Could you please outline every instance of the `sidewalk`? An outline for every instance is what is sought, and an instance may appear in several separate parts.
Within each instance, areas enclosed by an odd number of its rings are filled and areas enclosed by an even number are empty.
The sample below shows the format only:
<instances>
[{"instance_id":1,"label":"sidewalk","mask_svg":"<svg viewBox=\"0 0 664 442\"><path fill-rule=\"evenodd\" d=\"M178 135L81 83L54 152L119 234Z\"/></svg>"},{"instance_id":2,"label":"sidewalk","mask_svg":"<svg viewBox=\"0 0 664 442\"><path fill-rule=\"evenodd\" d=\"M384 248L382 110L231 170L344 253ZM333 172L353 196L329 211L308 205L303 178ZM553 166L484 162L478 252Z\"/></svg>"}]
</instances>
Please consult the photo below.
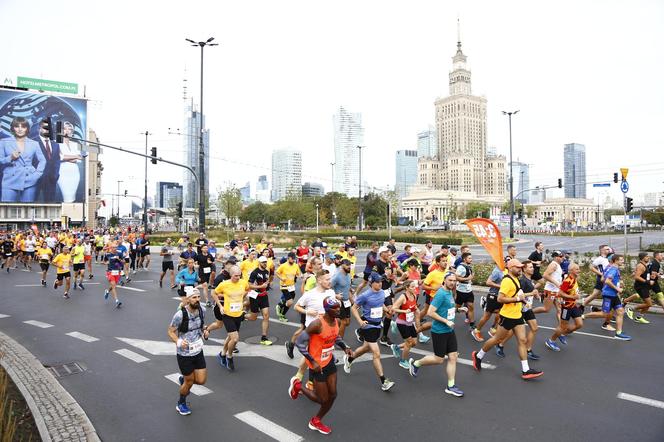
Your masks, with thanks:
<instances>
[{"instance_id":1,"label":"sidewalk","mask_svg":"<svg viewBox=\"0 0 664 442\"><path fill-rule=\"evenodd\" d=\"M25 399L28 406L34 418L42 440L47 442L78 441L89 441L96 442L100 440L91 422L83 410L71 395L59 384L55 378L28 350L6 334L0 332L0 362Z\"/></svg>"}]
</instances>

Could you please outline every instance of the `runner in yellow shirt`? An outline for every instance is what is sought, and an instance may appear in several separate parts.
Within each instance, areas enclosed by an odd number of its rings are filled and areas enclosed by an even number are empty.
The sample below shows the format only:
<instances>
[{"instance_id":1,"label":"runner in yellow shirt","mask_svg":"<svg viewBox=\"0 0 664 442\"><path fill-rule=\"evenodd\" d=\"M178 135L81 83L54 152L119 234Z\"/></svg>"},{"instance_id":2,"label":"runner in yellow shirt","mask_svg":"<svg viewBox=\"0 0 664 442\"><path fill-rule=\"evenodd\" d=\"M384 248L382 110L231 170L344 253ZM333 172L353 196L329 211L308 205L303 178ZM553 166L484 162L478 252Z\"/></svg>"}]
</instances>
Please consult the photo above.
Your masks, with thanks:
<instances>
[{"instance_id":1,"label":"runner in yellow shirt","mask_svg":"<svg viewBox=\"0 0 664 442\"><path fill-rule=\"evenodd\" d=\"M39 262L41 270L41 285L45 287L46 285L46 277L50 264L53 255L53 251L44 243L42 243L37 250L37 258Z\"/></svg>"},{"instance_id":2,"label":"runner in yellow shirt","mask_svg":"<svg viewBox=\"0 0 664 442\"><path fill-rule=\"evenodd\" d=\"M239 264L239 267L242 273L242 280L248 280L250 275L252 271L258 267L257 254L255 251L251 251L246 259Z\"/></svg>"},{"instance_id":3,"label":"runner in yellow shirt","mask_svg":"<svg viewBox=\"0 0 664 442\"><path fill-rule=\"evenodd\" d=\"M81 239L77 239L74 246L71 250L71 254L73 263L73 287L75 291L77 289L77 280L81 280L78 284L78 288L84 291L83 280L84 280L85 268L84 256L85 248L82 243Z\"/></svg>"},{"instance_id":4,"label":"runner in yellow shirt","mask_svg":"<svg viewBox=\"0 0 664 442\"><path fill-rule=\"evenodd\" d=\"M275 272L280 281L280 287L282 294L280 302L275 307L276 313L280 321L287 322L285 315L294 302L295 292L295 281L298 276L301 276L301 272L296 260L297 258L295 252L290 252L287 256L287 261L279 266Z\"/></svg>"},{"instance_id":5,"label":"runner in yellow shirt","mask_svg":"<svg viewBox=\"0 0 664 442\"><path fill-rule=\"evenodd\" d=\"M64 299L69 299L69 291L71 283L71 274L70 269L72 262L72 257L67 246L62 249L62 252L53 258L52 263L57 269L56 279L52 288L56 289L65 283L65 291L63 295Z\"/></svg>"}]
</instances>

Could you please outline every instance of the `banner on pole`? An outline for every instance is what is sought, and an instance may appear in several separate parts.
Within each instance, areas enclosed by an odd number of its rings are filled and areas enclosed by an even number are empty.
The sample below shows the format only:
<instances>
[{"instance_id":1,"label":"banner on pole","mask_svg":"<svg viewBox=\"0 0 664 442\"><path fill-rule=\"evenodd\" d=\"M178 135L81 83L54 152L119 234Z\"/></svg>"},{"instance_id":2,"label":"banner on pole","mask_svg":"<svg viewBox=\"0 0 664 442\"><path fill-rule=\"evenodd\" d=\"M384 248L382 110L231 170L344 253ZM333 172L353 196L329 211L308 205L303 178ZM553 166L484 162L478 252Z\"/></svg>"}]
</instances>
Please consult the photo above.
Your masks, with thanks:
<instances>
[{"instance_id":1,"label":"banner on pole","mask_svg":"<svg viewBox=\"0 0 664 442\"><path fill-rule=\"evenodd\" d=\"M502 241L500 231L494 222L488 219L482 218L475 218L465 221L465 223L493 259L496 265L503 271L505 267L505 264L503 256Z\"/></svg>"}]
</instances>

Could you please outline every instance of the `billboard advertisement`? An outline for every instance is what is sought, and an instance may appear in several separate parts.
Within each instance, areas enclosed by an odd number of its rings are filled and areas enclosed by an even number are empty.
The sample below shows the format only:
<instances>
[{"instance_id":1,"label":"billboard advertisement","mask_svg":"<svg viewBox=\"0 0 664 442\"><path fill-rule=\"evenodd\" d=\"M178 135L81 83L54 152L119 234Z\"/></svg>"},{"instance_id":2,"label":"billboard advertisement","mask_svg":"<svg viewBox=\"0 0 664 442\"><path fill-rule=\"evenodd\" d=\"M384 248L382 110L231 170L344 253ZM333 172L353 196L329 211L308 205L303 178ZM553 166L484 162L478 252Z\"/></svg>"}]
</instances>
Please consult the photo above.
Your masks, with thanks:
<instances>
[{"instance_id":1,"label":"billboard advertisement","mask_svg":"<svg viewBox=\"0 0 664 442\"><path fill-rule=\"evenodd\" d=\"M86 100L74 98L46 95L33 92L0 89L0 203L66 203L83 202L85 195L85 163L84 159L87 154L81 144L70 139L75 138L84 139L86 134L87 112ZM55 135L56 123L60 122L65 136L60 144L45 135L42 121L51 118L52 124L51 130Z\"/></svg>"}]
</instances>

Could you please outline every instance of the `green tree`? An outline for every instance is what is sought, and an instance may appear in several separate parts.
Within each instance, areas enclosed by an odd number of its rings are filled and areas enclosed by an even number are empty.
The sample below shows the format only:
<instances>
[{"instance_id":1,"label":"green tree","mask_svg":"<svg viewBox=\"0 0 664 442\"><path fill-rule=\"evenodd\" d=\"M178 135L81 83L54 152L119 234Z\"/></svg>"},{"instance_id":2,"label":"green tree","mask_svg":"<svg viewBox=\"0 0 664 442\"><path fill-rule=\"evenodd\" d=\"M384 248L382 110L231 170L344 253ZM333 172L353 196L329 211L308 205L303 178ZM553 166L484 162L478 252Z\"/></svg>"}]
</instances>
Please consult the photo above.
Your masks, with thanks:
<instances>
[{"instance_id":1,"label":"green tree","mask_svg":"<svg viewBox=\"0 0 664 442\"><path fill-rule=\"evenodd\" d=\"M465 217L468 219L478 217L488 218L490 214L490 205L485 203L479 202L471 202L466 206L465 211Z\"/></svg>"},{"instance_id":2,"label":"green tree","mask_svg":"<svg viewBox=\"0 0 664 442\"><path fill-rule=\"evenodd\" d=\"M242 210L242 203L240 190L233 185L224 190L218 190L218 204L225 215L228 222L232 225L234 225Z\"/></svg>"},{"instance_id":3,"label":"green tree","mask_svg":"<svg viewBox=\"0 0 664 442\"><path fill-rule=\"evenodd\" d=\"M510 210L510 201L508 200L503 204L501 208L501 212L504 214L508 214L509 216ZM516 200L514 200L514 209L515 215L516 217L519 211L519 210L523 210L523 205L520 201Z\"/></svg>"},{"instance_id":4,"label":"green tree","mask_svg":"<svg viewBox=\"0 0 664 442\"><path fill-rule=\"evenodd\" d=\"M254 203L249 205L243 209L239 216L240 220L243 222L249 222L255 224L264 222L271 223L272 219L269 219L269 214L268 212L269 206L260 201Z\"/></svg>"}]
</instances>

